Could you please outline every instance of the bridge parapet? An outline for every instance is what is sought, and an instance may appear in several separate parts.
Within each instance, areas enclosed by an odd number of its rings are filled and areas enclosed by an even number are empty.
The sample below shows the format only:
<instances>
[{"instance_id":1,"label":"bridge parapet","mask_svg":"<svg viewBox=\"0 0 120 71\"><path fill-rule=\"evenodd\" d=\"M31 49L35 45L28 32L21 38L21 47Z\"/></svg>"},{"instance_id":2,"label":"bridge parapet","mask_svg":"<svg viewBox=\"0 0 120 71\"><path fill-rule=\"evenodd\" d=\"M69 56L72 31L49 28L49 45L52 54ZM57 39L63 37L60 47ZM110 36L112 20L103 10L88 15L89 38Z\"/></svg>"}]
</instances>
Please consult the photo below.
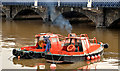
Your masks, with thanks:
<instances>
[{"instance_id":1,"label":"bridge parapet","mask_svg":"<svg viewBox=\"0 0 120 71\"><path fill-rule=\"evenodd\" d=\"M55 6L67 6L72 7L70 6L75 7L87 7L88 1L89 0L36 0L38 2L38 6L50 6L48 5ZM120 7L120 0L92 0L92 7ZM5 0L1 0L3 5L21 5L34 6L35 0Z\"/></svg>"}]
</instances>

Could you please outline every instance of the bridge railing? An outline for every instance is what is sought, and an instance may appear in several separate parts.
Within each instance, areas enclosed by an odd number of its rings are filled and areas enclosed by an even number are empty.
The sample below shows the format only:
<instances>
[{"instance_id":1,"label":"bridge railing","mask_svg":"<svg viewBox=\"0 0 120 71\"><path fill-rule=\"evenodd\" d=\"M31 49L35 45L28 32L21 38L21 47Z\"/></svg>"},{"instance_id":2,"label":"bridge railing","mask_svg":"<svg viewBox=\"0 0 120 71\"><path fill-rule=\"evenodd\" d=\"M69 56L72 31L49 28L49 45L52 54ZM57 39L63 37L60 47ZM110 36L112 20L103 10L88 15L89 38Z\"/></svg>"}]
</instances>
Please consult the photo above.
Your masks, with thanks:
<instances>
[{"instance_id":1,"label":"bridge railing","mask_svg":"<svg viewBox=\"0 0 120 71\"><path fill-rule=\"evenodd\" d=\"M73 6L82 7L80 6L85 7L87 7L88 1L89 0L37 0L38 2L38 6L46 6L50 5L54 6L58 6L58 1L60 5L61 6ZM92 0L92 7L120 7L120 0ZM1 0L3 5L28 5L33 6L36 0Z\"/></svg>"},{"instance_id":2,"label":"bridge railing","mask_svg":"<svg viewBox=\"0 0 120 71\"><path fill-rule=\"evenodd\" d=\"M120 7L120 0L93 0L92 6L95 7Z\"/></svg>"}]
</instances>

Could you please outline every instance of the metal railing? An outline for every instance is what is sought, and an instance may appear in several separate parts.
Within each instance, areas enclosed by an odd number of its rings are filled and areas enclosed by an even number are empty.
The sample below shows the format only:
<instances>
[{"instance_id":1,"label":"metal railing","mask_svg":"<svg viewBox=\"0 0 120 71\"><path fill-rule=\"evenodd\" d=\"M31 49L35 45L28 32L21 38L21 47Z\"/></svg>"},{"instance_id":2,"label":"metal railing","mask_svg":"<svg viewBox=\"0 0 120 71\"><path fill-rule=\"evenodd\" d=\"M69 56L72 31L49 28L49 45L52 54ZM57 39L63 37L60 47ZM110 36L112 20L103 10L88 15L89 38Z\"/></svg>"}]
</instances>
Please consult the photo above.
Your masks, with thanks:
<instances>
[{"instance_id":1,"label":"metal railing","mask_svg":"<svg viewBox=\"0 0 120 71\"><path fill-rule=\"evenodd\" d=\"M45 6L49 5L58 6L58 1L60 5L61 6L74 6L79 7L84 6L82 7L87 7L88 1L89 0L37 0L38 4L38 6ZM120 0L92 0L92 7L120 7ZM33 6L36 0L1 0L3 5L28 5Z\"/></svg>"}]
</instances>

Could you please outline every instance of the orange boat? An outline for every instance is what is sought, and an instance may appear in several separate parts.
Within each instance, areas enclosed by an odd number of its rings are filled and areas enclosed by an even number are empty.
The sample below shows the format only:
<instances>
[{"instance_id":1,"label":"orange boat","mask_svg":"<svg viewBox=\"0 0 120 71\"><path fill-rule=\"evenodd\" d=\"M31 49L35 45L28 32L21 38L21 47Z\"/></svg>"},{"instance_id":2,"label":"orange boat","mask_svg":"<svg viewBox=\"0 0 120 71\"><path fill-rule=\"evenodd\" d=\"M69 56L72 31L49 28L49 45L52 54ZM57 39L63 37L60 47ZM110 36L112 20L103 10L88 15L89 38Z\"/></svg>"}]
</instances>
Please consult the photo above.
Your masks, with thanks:
<instances>
[{"instance_id":1,"label":"orange boat","mask_svg":"<svg viewBox=\"0 0 120 71\"><path fill-rule=\"evenodd\" d=\"M60 47L61 46L61 42L59 40L60 36L62 39L62 36L58 34L46 33L42 33L35 35L35 36L37 40L36 46L21 47L19 50L15 49L13 49L13 52L12 52L14 56L21 58L38 58L45 57L45 53L49 52L50 50L50 48L54 48L55 46Z\"/></svg>"},{"instance_id":2,"label":"orange boat","mask_svg":"<svg viewBox=\"0 0 120 71\"><path fill-rule=\"evenodd\" d=\"M82 60L90 60L100 58L100 57L103 53L103 49L106 48L108 48L108 44L103 44L102 42L98 42L95 37L93 39L89 39L87 35L88 34L82 34L78 36L77 35L73 33L74 34L68 34L68 37L65 38L61 44L61 47L57 46L57 45L57 44L53 45L57 47L54 47L49 50L51 51L49 52L45 55L45 59L49 62L56 62L58 63L69 62L71 63Z\"/></svg>"}]
</instances>

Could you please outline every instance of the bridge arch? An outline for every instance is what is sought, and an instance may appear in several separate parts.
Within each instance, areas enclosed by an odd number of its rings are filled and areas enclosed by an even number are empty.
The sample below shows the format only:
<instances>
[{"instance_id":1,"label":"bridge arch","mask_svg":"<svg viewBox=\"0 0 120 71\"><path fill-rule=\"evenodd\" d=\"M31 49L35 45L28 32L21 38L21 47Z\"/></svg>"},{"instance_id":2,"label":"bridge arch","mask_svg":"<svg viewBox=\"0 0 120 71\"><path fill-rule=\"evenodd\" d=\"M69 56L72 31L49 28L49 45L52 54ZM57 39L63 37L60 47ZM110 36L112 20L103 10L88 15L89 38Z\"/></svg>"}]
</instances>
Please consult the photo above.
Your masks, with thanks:
<instances>
[{"instance_id":1,"label":"bridge arch","mask_svg":"<svg viewBox=\"0 0 120 71\"><path fill-rule=\"evenodd\" d=\"M39 18L40 16L42 20L43 16L40 14L44 14L38 9L28 8L24 8L22 9L21 9L16 12L13 11L14 13L12 17L14 19L19 15L25 15L26 16L30 14L39 15Z\"/></svg>"},{"instance_id":2,"label":"bridge arch","mask_svg":"<svg viewBox=\"0 0 120 71\"><path fill-rule=\"evenodd\" d=\"M85 21L92 22L91 26L92 25L96 26L96 20L91 16L89 16L89 15L82 12L77 11L65 11L63 12L62 12L57 16L55 20L60 16L61 16L62 14L65 19L72 18L83 18L83 16L85 20L82 21L82 22L86 22L84 21L87 20ZM74 12L74 14L72 13ZM92 18L91 19L91 17L92 17Z\"/></svg>"},{"instance_id":3,"label":"bridge arch","mask_svg":"<svg viewBox=\"0 0 120 71\"><path fill-rule=\"evenodd\" d=\"M4 9L2 9L2 17L4 15L5 18L7 15Z\"/></svg>"},{"instance_id":4,"label":"bridge arch","mask_svg":"<svg viewBox=\"0 0 120 71\"><path fill-rule=\"evenodd\" d=\"M109 28L120 28L120 18L119 18L114 21L109 25Z\"/></svg>"}]
</instances>

